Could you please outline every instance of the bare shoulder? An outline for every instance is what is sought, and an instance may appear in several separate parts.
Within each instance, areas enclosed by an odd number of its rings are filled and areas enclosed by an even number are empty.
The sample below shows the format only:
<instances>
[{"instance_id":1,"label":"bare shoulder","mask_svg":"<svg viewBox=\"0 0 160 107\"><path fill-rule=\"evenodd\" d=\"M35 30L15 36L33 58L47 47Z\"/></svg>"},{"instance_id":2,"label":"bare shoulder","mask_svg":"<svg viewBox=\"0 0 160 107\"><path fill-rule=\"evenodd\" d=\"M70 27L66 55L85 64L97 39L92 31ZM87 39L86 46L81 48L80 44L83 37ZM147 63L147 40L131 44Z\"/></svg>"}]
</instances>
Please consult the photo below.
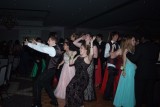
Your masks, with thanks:
<instances>
[{"instance_id":1,"label":"bare shoulder","mask_svg":"<svg viewBox=\"0 0 160 107\"><path fill-rule=\"evenodd\" d=\"M70 56L74 56L78 53L75 51L70 51L69 54Z\"/></svg>"},{"instance_id":2,"label":"bare shoulder","mask_svg":"<svg viewBox=\"0 0 160 107\"><path fill-rule=\"evenodd\" d=\"M77 54L77 51L72 51L74 56L75 55Z\"/></svg>"},{"instance_id":3,"label":"bare shoulder","mask_svg":"<svg viewBox=\"0 0 160 107\"><path fill-rule=\"evenodd\" d=\"M85 57L84 60L84 61L86 64L90 64L91 60L90 62L89 57Z\"/></svg>"}]
</instances>

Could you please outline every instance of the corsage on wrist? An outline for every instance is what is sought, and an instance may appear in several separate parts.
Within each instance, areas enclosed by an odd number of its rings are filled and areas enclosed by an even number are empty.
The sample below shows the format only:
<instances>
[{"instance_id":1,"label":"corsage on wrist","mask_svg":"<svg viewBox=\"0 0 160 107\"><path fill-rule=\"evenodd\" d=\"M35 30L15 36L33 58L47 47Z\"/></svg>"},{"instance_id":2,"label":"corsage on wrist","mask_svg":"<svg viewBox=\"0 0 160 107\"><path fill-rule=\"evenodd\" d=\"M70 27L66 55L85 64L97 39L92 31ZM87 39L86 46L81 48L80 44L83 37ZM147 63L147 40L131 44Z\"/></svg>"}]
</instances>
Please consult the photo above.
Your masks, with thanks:
<instances>
[{"instance_id":1,"label":"corsage on wrist","mask_svg":"<svg viewBox=\"0 0 160 107\"><path fill-rule=\"evenodd\" d=\"M120 68L122 71L122 75L125 77L126 76L125 67L126 66L121 66L121 68Z\"/></svg>"},{"instance_id":2,"label":"corsage on wrist","mask_svg":"<svg viewBox=\"0 0 160 107\"><path fill-rule=\"evenodd\" d=\"M119 68L123 71L125 71L125 67L123 66L122 66Z\"/></svg>"}]
</instances>

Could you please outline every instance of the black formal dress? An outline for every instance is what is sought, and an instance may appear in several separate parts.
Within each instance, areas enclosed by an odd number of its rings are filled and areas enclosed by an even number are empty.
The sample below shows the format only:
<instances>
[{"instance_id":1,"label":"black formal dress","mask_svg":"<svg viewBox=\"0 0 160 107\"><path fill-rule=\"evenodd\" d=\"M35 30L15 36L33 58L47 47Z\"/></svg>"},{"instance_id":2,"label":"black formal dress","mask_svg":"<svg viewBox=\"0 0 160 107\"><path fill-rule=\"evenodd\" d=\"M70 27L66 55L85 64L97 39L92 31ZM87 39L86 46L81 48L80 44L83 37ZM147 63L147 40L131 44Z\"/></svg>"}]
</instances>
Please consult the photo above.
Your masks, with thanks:
<instances>
[{"instance_id":1,"label":"black formal dress","mask_svg":"<svg viewBox=\"0 0 160 107\"><path fill-rule=\"evenodd\" d=\"M84 57L78 57L76 61L75 62L75 75L72 79L68 85L66 89L66 103L65 107L79 107L83 105L83 101L84 91L86 88L88 84L89 78L88 74L87 69L89 65L90 64L86 64L84 61Z\"/></svg>"}]
</instances>

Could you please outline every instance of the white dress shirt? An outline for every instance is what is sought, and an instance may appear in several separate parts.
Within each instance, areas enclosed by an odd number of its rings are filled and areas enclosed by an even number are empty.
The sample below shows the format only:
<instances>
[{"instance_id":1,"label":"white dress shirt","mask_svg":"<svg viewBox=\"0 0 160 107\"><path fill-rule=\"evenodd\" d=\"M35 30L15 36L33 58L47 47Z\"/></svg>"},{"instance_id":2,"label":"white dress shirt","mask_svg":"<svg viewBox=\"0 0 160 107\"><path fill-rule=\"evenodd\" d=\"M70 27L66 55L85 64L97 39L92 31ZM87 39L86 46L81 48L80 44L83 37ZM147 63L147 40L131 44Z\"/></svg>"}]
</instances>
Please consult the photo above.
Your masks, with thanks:
<instances>
[{"instance_id":1,"label":"white dress shirt","mask_svg":"<svg viewBox=\"0 0 160 107\"><path fill-rule=\"evenodd\" d=\"M28 44L29 47L40 52L48 54L49 56L54 57L56 54L55 48L41 43L37 42L37 44L29 43Z\"/></svg>"},{"instance_id":2,"label":"white dress shirt","mask_svg":"<svg viewBox=\"0 0 160 107\"><path fill-rule=\"evenodd\" d=\"M108 42L105 47L104 57L107 58L110 56L110 44ZM110 63L107 63L108 68L110 66L114 67L116 66ZM114 44L112 45L112 49L116 48L116 45ZM114 42L115 41L111 41L113 44Z\"/></svg>"}]
</instances>

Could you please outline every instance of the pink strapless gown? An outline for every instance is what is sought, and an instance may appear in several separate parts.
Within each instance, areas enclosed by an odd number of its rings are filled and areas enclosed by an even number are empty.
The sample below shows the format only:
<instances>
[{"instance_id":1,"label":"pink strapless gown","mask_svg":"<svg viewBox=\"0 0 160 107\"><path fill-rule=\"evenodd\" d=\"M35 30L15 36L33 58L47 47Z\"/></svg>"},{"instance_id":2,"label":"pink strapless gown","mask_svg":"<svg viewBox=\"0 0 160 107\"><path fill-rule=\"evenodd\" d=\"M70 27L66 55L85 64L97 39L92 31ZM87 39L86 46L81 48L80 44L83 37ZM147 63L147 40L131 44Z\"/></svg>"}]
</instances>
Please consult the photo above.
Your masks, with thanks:
<instances>
[{"instance_id":1,"label":"pink strapless gown","mask_svg":"<svg viewBox=\"0 0 160 107\"><path fill-rule=\"evenodd\" d=\"M69 64L69 57L65 52L64 54L64 60L65 62L62 69L59 81L57 86L54 92L54 93L56 97L61 99L65 99L66 93L66 88L70 81L73 77L75 74L75 67L73 66L70 67Z\"/></svg>"}]
</instances>

